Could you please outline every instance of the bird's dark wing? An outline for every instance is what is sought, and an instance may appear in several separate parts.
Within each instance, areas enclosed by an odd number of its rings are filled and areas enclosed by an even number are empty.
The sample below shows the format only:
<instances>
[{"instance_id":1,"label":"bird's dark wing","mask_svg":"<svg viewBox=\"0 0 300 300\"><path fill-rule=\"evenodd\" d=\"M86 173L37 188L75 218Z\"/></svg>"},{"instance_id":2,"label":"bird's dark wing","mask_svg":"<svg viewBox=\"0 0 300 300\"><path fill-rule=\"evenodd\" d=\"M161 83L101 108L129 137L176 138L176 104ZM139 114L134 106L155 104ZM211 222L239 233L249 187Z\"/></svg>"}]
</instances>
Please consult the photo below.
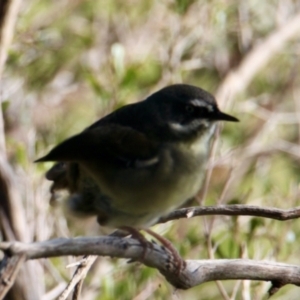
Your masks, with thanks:
<instances>
[{"instance_id":1,"label":"bird's dark wing","mask_svg":"<svg viewBox=\"0 0 300 300\"><path fill-rule=\"evenodd\" d=\"M104 162L109 163L118 164L122 167L134 167L138 168L150 166L158 162L157 152L158 150L158 144L155 142L151 142L144 134L129 127L110 124L106 126L105 125L88 129L79 134L72 137L66 140L54 148L45 156L35 161L37 162L54 161L74 162L91 161Z\"/></svg>"}]
</instances>

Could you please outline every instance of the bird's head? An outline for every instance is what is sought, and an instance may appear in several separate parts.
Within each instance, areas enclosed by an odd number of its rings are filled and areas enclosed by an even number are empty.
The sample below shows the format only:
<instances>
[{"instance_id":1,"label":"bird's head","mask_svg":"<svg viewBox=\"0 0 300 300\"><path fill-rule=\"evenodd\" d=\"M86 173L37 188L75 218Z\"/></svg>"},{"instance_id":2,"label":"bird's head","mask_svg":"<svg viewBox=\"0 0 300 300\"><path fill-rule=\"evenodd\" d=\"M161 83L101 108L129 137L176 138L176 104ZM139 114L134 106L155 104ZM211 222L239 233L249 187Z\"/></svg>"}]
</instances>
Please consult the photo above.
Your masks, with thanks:
<instances>
[{"instance_id":1,"label":"bird's head","mask_svg":"<svg viewBox=\"0 0 300 300\"><path fill-rule=\"evenodd\" d=\"M148 107L149 111L155 120L152 124L156 124L157 129L156 134L157 135L168 140L174 140L189 139L202 134L208 131L216 121L225 121L238 122L238 119L220 111L218 107L215 99L212 95L200 88L193 86L182 84L175 84L162 89L148 97L145 101L145 103Z\"/></svg>"}]
</instances>

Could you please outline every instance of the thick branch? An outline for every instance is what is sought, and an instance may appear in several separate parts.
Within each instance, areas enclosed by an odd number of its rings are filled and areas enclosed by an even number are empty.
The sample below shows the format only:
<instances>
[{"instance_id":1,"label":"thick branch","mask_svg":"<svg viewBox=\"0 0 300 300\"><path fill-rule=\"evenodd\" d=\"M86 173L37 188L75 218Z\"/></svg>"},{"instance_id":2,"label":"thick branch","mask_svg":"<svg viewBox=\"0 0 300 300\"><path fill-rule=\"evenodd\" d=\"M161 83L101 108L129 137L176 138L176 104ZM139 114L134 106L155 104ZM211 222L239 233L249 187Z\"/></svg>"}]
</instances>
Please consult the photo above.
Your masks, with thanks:
<instances>
[{"instance_id":1,"label":"thick branch","mask_svg":"<svg viewBox=\"0 0 300 300\"><path fill-rule=\"evenodd\" d=\"M67 239L63 238L29 244L18 242L4 242L0 243L0 249L14 255L21 254L25 254L28 259L33 259L67 255L87 255L85 254L125 258L133 260L140 260L144 256L142 261L145 265L156 268L165 276L167 280L177 288L186 289L209 281L235 279L241 279L271 281L275 287L282 286L286 284L292 284L300 286L300 267L298 266L266 261L257 261L245 259L221 260L188 260L185 269L178 274L169 252L161 246L154 244L148 248L145 255L144 249L137 240L126 238L122 238L108 236L104 237L85 237L73 239Z\"/></svg>"}]
</instances>

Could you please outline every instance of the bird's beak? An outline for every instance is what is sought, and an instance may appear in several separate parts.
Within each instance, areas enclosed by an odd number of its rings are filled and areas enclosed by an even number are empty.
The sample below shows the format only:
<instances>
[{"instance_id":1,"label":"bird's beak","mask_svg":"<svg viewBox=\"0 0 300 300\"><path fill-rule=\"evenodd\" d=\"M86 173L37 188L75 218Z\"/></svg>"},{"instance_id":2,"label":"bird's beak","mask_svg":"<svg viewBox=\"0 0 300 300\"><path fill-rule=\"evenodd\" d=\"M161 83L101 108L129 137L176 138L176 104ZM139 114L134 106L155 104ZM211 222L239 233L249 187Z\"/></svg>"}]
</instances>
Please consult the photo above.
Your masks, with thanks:
<instances>
[{"instance_id":1,"label":"bird's beak","mask_svg":"<svg viewBox=\"0 0 300 300\"><path fill-rule=\"evenodd\" d=\"M213 119L220 121L227 121L234 122L238 122L240 121L236 118L232 116L227 114L220 111L218 111L213 117Z\"/></svg>"}]
</instances>

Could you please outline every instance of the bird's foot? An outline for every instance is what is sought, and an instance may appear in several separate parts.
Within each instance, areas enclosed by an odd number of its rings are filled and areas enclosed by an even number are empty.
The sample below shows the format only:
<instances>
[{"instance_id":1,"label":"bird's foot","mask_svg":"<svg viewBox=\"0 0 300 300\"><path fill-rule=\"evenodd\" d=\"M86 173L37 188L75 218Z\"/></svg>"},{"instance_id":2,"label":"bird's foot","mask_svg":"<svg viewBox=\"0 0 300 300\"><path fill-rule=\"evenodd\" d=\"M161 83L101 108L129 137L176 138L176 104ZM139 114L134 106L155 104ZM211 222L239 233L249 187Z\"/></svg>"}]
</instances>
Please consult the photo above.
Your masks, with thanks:
<instances>
[{"instance_id":1,"label":"bird's foot","mask_svg":"<svg viewBox=\"0 0 300 300\"><path fill-rule=\"evenodd\" d=\"M142 229L157 240L168 250L171 255L167 268L167 269L172 270L178 275L184 270L186 266L186 262L182 259L178 252L171 242L162 236L149 229ZM143 251L141 257L141 261L143 261L144 260L147 253L148 248L152 249L153 248L153 244L146 239L140 232L138 229L128 226L123 226L119 228L119 229L128 233L135 239L138 240L143 248ZM128 261L132 263L132 260Z\"/></svg>"},{"instance_id":2,"label":"bird's foot","mask_svg":"<svg viewBox=\"0 0 300 300\"><path fill-rule=\"evenodd\" d=\"M172 268L175 269L175 273L178 275L185 269L186 265L186 264L185 260L182 259L177 250L169 240L160 235L153 231L149 229L144 229L148 234L152 236L160 242L171 254L170 266L171 264L172 266Z\"/></svg>"},{"instance_id":3,"label":"bird's foot","mask_svg":"<svg viewBox=\"0 0 300 300\"><path fill-rule=\"evenodd\" d=\"M119 229L128 233L135 239L139 241L143 249L143 251L141 256L141 260L142 262L145 258L147 252L147 248L149 247L151 248L153 247L152 243L147 240L140 232L139 230L133 227L127 226L123 226L119 228ZM128 261L130 262L134 261L132 260Z\"/></svg>"}]
</instances>

